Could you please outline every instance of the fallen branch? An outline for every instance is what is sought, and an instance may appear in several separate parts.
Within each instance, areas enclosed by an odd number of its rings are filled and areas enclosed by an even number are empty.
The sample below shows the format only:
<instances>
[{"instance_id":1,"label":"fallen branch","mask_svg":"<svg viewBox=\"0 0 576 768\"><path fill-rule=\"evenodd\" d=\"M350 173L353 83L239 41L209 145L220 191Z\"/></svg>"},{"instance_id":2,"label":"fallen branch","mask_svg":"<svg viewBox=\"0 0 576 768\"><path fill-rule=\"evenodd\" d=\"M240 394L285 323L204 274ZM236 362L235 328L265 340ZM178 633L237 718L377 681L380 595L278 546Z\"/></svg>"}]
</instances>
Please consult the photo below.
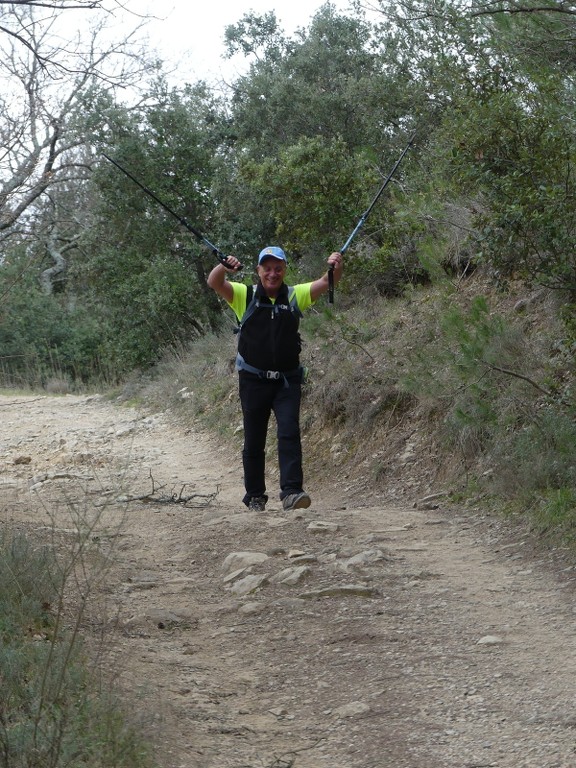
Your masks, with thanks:
<instances>
[{"instance_id":1,"label":"fallen branch","mask_svg":"<svg viewBox=\"0 0 576 768\"><path fill-rule=\"evenodd\" d=\"M150 470L149 476L152 484L152 488L150 492L139 496L124 496L118 500L127 503L137 501L145 503L162 504L181 504L182 506L205 507L210 505L217 497L220 490L220 486L216 486L216 491L207 494L199 493L184 494L188 484L183 484L178 493L173 490L169 493L159 493L166 487L165 485L157 487L153 476Z\"/></svg>"}]
</instances>

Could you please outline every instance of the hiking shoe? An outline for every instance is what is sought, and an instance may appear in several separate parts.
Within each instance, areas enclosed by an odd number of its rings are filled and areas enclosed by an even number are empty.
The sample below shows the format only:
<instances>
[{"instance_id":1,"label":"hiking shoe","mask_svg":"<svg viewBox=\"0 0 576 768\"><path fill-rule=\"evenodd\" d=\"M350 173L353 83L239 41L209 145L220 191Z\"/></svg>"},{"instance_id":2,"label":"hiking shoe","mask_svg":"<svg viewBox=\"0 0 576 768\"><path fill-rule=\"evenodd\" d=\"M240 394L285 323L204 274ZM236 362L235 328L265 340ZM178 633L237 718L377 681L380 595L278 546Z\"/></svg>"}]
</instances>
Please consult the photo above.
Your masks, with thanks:
<instances>
[{"instance_id":1,"label":"hiking shoe","mask_svg":"<svg viewBox=\"0 0 576 768\"><path fill-rule=\"evenodd\" d=\"M261 512L265 512L266 503L267 499L263 496L259 497L252 497L248 504L248 509L252 511Z\"/></svg>"},{"instance_id":2,"label":"hiking shoe","mask_svg":"<svg viewBox=\"0 0 576 768\"><path fill-rule=\"evenodd\" d=\"M311 499L309 495L303 491L299 493L289 494L283 498L282 502L284 511L290 511L298 509L302 509L310 507L311 503Z\"/></svg>"}]
</instances>

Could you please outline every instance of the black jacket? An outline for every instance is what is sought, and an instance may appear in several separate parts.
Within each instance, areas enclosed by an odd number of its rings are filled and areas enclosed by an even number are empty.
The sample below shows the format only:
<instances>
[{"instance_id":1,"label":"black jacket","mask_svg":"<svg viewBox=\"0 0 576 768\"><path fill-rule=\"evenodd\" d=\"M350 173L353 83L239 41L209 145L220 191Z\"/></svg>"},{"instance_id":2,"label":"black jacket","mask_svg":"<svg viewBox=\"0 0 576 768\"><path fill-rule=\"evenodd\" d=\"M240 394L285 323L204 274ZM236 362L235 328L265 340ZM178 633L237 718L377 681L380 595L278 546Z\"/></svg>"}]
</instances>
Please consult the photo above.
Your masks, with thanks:
<instances>
[{"instance_id":1,"label":"black jacket","mask_svg":"<svg viewBox=\"0 0 576 768\"><path fill-rule=\"evenodd\" d=\"M246 363L261 370L270 370L288 372L298 368L301 343L299 332L299 321L301 314L295 302L290 303L288 286L283 283L274 303L268 298L260 282L252 299L253 305L242 320L238 344L238 351Z\"/></svg>"}]
</instances>

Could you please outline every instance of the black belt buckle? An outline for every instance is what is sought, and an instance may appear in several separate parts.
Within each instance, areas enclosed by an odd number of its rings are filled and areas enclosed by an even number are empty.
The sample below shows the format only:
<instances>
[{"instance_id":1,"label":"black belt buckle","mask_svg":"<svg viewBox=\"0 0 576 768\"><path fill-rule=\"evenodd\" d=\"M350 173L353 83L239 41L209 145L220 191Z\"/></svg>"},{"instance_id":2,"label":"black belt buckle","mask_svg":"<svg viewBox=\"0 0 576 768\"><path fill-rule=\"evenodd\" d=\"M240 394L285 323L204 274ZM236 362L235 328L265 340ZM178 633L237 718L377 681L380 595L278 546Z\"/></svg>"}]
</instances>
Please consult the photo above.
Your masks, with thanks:
<instances>
[{"instance_id":1,"label":"black belt buckle","mask_svg":"<svg viewBox=\"0 0 576 768\"><path fill-rule=\"evenodd\" d=\"M280 377L280 372L278 371L266 371L266 379L271 380L278 380Z\"/></svg>"}]
</instances>

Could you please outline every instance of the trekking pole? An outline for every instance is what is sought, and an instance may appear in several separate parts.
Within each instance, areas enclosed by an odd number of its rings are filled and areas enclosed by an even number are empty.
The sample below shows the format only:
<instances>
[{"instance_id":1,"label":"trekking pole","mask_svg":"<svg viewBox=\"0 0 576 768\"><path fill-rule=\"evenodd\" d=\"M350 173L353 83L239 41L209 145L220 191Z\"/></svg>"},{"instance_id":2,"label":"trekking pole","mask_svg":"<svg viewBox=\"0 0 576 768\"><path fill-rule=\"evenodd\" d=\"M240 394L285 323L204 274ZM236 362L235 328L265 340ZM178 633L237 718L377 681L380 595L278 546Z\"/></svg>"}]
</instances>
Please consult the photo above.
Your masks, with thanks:
<instances>
[{"instance_id":1,"label":"trekking pole","mask_svg":"<svg viewBox=\"0 0 576 768\"><path fill-rule=\"evenodd\" d=\"M378 200L388 185L403 159L413 143L417 132L415 132L402 152L368 208L361 216L356 226L339 252L343 255L350 245L355 236L363 226L370 213L376 204ZM328 295L329 303L334 304L334 282L333 271L334 267L330 266L328 271L329 287L329 293Z\"/></svg>"},{"instance_id":2,"label":"trekking pole","mask_svg":"<svg viewBox=\"0 0 576 768\"><path fill-rule=\"evenodd\" d=\"M225 254L216 246L212 243L200 232L195 228L183 217L178 214L137 179L116 161L105 153L102 153L104 157L114 165L163 208L174 217L200 241L211 250L216 257L224 266L228 267L227 258ZM236 272L242 269L244 265L238 265Z\"/></svg>"}]
</instances>

